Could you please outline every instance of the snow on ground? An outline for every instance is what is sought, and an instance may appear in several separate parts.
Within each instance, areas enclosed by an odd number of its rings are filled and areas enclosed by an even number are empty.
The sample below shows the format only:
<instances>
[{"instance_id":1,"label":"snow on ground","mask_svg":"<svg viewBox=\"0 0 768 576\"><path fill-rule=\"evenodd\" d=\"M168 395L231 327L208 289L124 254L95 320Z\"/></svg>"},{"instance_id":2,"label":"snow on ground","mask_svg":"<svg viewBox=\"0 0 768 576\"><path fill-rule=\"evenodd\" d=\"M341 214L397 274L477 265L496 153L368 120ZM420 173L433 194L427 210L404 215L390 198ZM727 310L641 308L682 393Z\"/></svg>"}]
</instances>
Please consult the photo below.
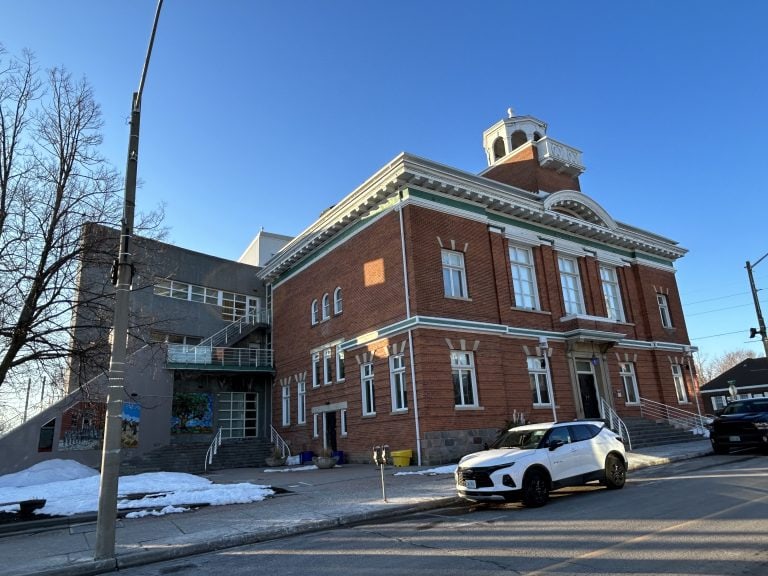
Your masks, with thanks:
<instances>
[{"instance_id":1,"label":"snow on ground","mask_svg":"<svg viewBox=\"0 0 768 576\"><path fill-rule=\"evenodd\" d=\"M304 471L311 470L316 470L319 468L315 465L308 465L306 466L298 466L283 468L278 468L266 469L263 471L267 473L286 472Z\"/></svg>"},{"instance_id":2,"label":"snow on ground","mask_svg":"<svg viewBox=\"0 0 768 576\"><path fill-rule=\"evenodd\" d=\"M129 509L144 510L148 508L165 510L161 511L154 510L151 514L182 512L181 505L197 505L201 504L222 505L256 502L274 494L270 487L248 483L226 484L215 484L207 479L190 474L165 472L154 472L120 477L118 492L118 509L123 510ZM9 502L33 499L46 499L46 505L35 513L62 516L97 511L100 478L99 473L92 469L70 460L49 460L35 465L25 470L0 477L0 502ZM18 506L0 507L1 512L12 512L18 510ZM146 494L141 498L126 499L127 495ZM131 518L141 514L132 513Z\"/></svg>"},{"instance_id":3,"label":"snow on ground","mask_svg":"<svg viewBox=\"0 0 768 576\"><path fill-rule=\"evenodd\" d=\"M457 464L452 464L444 466L428 469L417 471L407 471L397 472L393 475L428 475L449 474L453 474L457 468Z\"/></svg>"}]
</instances>

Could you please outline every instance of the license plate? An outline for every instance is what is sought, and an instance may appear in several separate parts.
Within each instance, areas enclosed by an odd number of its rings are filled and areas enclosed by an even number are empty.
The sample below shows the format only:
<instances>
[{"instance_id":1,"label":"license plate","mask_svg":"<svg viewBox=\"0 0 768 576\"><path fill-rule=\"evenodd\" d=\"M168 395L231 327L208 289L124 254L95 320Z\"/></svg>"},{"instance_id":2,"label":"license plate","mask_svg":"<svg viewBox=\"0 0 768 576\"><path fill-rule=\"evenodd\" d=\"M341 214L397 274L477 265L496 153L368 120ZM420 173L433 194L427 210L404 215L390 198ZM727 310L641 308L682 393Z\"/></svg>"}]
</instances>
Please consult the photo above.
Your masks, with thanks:
<instances>
[{"instance_id":1,"label":"license plate","mask_svg":"<svg viewBox=\"0 0 768 576\"><path fill-rule=\"evenodd\" d=\"M732 442L740 442L740 436L729 436L729 441Z\"/></svg>"},{"instance_id":2,"label":"license plate","mask_svg":"<svg viewBox=\"0 0 768 576\"><path fill-rule=\"evenodd\" d=\"M467 489L476 489L476 482L477 481L468 479L464 481L464 484Z\"/></svg>"}]
</instances>

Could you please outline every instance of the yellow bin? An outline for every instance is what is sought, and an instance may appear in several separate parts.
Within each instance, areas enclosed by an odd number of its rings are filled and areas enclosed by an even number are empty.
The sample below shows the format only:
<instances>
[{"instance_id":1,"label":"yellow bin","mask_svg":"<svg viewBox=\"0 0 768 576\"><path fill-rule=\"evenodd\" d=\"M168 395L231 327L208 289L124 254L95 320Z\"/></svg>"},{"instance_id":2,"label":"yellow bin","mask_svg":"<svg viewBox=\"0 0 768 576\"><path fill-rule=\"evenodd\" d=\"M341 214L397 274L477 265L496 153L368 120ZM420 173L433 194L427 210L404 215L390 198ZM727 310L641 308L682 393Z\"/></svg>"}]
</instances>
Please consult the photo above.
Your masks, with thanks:
<instances>
[{"instance_id":1,"label":"yellow bin","mask_svg":"<svg viewBox=\"0 0 768 576\"><path fill-rule=\"evenodd\" d=\"M402 467L409 466L411 458L413 454L412 450L401 450L397 451L392 451L391 454L394 466L398 467Z\"/></svg>"}]
</instances>

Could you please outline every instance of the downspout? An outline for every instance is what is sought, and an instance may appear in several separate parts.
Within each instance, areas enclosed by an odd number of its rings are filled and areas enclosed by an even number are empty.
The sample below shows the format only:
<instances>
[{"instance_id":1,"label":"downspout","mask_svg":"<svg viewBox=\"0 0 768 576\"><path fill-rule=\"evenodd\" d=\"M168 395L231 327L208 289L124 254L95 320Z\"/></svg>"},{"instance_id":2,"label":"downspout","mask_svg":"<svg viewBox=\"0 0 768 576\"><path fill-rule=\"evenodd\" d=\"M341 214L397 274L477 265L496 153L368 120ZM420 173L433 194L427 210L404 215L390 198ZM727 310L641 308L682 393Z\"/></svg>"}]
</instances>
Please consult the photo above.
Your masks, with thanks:
<instances>
[{"instance_id":1,"label":"downspout","mask_svg":"<svg viewBox=\"0 0 768 576\"><path fill-rule=\"evenodd\" d=\"M417 465L422 466L422 458L419 415L414 358L412 331L409 327L408 333L409 351L411 375L416 442ZM411 319L409 283L406 254L404 228L402 210L403 195L402 190L399 193L399 204L397 208L399 219L401 247L403 266L404 290L406 310L406 320Z\"/></svg>"}]
</instances>

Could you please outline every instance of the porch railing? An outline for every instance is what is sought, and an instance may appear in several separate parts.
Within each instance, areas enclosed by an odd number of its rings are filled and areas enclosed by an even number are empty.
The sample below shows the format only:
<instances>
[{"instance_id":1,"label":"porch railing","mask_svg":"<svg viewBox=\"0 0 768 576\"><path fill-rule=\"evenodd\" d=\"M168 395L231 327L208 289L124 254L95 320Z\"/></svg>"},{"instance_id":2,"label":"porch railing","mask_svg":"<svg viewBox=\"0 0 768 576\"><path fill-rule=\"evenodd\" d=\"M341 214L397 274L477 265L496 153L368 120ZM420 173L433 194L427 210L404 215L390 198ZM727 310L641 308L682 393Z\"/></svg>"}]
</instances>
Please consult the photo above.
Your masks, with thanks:
<instances>
[{"instance_id":1,"label":"porch railing","mask_svg":"<svg viewBox=\"0 0 768 576\"><path fill-rule=\"evenodd\" d=\"M207 471L207 467L212 464L213 458L217 453L218 449L222 442L222 428L220 427L217 432L212 441L206 453L204 466L204 470Z\"/></svg>"},{"instance_id":2,"label":"porch railing","mask_svg":"<svg viewBox=\"0 0 768 576\"><path fill-rule=\"evenodd\" d=\"M177 344L167 344L167 363L172 364L188 364L213 367L261 368L271 369L273 365L272 349L258 348L244 348L206 347Z\"/></svg>"},{"instance_id":3,"label":"porch railing","mask_svg":"<svg viewBox=\"0 0 768 576\"><path fill-rule=\"evenodd\" d=\"M270 426L270 442L280 450L283 457L287 457L291 455L290 449L288 445L273 426Z\"/></svg>"},{"instance_id":4,"label":"porch railing","mask_svg":"<svg viewBox=\"0 0 768 576\"><path fill-rule=\"evenodd\" d=\"M689 431L694 434L701 435L705 437L709 436L708 424L710 424L712 419L710 417L692 412L673 406L671 406L640 397L640 402L641 416L649 419L665 421L671 425Z\"/></svg>"},{"instance_id":5,"label":"porch railing","mask_svg":"<svg viewBox=\"0 0 768 576\"><path fill-rule=\"evenodd\" d=\"M600 409L601 417L608 422L610 429L618 433L627 447L631 450L631 438L627 426L610 405L602 397L600 400Z\"/></svg>"}]
</instances>

